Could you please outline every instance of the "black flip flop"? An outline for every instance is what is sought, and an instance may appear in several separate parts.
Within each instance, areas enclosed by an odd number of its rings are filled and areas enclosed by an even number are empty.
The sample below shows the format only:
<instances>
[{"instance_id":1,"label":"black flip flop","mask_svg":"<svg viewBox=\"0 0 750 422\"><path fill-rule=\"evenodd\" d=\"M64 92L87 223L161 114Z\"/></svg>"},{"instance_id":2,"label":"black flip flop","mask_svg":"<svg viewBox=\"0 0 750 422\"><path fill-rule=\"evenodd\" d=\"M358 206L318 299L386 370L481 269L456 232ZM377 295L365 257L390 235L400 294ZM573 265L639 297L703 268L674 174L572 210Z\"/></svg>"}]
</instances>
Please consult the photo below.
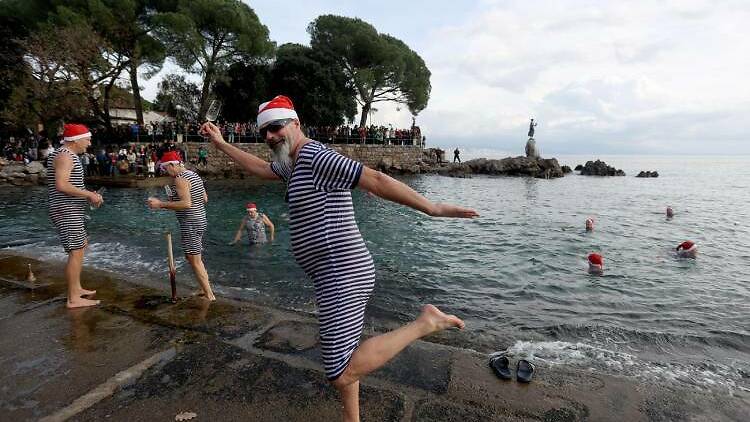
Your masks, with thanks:
<instances>
[{"instance_id":1,"label":"black flip flop","mask_svg":"<svg viewBox=\"0 0 750 422\"><path fill-rule=\"evenodd\" d=\"M522 359L517 362L516 377L517 381L525 383L531 382L535 370L534 365L525 359Z\"/></svg>"},{"instance_id":2,"label":"black flip flop","mask_svg":"<svg viewBox=\"0 0 750 422\"><path fill-rule=\"evenodd\" d=\"M506 380L512 379L512 375L509 366L509 359L505 356L499 356L490 358L489 365L492 369L498 378Z\"/></svg>"}]
</instances>

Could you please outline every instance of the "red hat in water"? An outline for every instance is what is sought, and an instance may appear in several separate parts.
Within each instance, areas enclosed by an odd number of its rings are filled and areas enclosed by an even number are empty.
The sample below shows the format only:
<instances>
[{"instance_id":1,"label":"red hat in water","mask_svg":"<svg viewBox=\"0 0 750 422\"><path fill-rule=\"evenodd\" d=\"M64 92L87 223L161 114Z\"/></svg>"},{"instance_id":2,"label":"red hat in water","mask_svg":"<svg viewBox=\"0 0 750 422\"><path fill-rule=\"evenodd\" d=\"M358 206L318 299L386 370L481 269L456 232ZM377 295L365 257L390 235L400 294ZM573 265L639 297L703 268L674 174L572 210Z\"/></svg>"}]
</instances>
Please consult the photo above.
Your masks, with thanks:
<instances>
[{"instance_id":1,"label":"red hat in water","mask_svg":"<svg viewBox=\"0 0 750 422\"><path fill-rule=\"evenodd\" d=\"M84 138L91 137L91 134L89 130L85 125L81 124L65 124L63 134L63 142L71 142L79 140Z\"/></svg>"},{"instance_id":2,"label":"red hat in water","mask_svg":"<svg viewBox=\"0 0 750 422\"><path fill-rule=\"evenodd\" d=\"M162 155L161 160L160 166L163 170L166 165L173 164L177 164L181 163L181 157L177 151L167 151Z\"/></svg>"},{"instance_id":3,"label":"red hat in water","mask_svg":"<svg viewBox=\"0 0 750 422\"><path fill-rule=\"evenodd\" d=\"M257 207L255 203L250 202L246 204L246 208L247 210L256 209L257 211Z\"/></svg>"},{"instance_id":4,"label":"red hat in water","mask_svg":"<svg viewBox=\"0 0 750 422\"><path fill-rule=\"evenodd\" d=\"M677 252L678 251L689 251L696 247L695 246L694 242L690 241L685 241L676 247Z\"/></svg>"},{"instance_id":5,"label":"red hat in water","mask_svg":"<svg viewBox=\"0 0 750 422\"><path fill-rule=\"evenodd\" d=\"M278 95L271 100L260 105L258 110L257 123L258 129L262 128L271 122L284 119L298 119L298 117L291 100L287 97L282 95Z\"/></svg>"},{"instance_id":6,"label":"red hat in water","mask_svg":"<svg viewBox=\"0 0 750 422\"><path fill-rule=\"evenodd\" d=\"M596 253L593 253L589 254L588 259L589 263L602 266L603 264L603 259L601 255Z\"/></svg>"},{"instance_id":7,"label":"red hat in water","mask_svg":"<svg viewBox=\"0 0 750 422\"><path fill-rule=\"evenodd\" d=\"M597 270L601 271L603 268L603 259L601 255L596 253L592 253L588 255L588 260L590 268L591 269Z\"/></svg>"}]
</instances>

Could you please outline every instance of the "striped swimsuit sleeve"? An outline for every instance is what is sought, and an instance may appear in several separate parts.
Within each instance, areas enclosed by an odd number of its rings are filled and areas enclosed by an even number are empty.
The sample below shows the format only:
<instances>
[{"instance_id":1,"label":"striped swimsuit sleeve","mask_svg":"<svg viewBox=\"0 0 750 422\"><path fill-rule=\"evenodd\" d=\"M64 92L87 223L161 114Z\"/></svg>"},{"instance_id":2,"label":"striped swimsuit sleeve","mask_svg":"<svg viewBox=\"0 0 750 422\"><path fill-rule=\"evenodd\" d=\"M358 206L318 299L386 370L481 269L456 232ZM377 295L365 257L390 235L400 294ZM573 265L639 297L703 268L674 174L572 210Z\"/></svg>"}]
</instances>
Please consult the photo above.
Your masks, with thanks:
<instances>
[{"instance_id":1,"label":"striped swimsuit sleeve","mask_svg":"<svg viewBox=\"0 0 750 422\"><path fill-rule=\"evenodd\" d=\"M344 156L333 150L325 148L319 151L313 158L311 163L314 189L325 192L330 192L340 190L349 190L353 189L357 186L363 170L363 164Z\"/></svg>"}]
</instances>

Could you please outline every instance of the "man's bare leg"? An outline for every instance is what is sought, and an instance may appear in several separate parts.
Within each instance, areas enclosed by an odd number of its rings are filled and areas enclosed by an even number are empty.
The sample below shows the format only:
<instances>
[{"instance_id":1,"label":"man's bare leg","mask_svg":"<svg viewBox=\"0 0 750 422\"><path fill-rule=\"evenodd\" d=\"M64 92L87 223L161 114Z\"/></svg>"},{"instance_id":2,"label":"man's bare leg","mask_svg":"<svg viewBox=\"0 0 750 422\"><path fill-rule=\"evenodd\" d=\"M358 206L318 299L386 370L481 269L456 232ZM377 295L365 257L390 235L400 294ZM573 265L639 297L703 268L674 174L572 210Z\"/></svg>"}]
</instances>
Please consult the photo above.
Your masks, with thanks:
<instances>
[{"instance_id":1,"label":"man's bare leg","mask_svg":"<svg viewBox=\"0 0 750 422\"><path fill-rule=\"evenodd\" d=\"M196 255L189 255L185 254L186 258L191 265L195 274L197 280L206 298L211 301L217 300L213 293L209 283L209 278L200 254Z\"/></svg>"},{"instance_id":2,"label":"man's bare leg","mask_svg":"<svg viewBox=\"0 0 750 422\"><path fill-rule=\"evenodd\" d=\"M342 420L345 422L359 422L359 388L360 384L358 380L345 386L338 388L343 404L343 416Z\"/></svg>"},{"instance_id":3,"label":"man's bare leg","mask_svg":"<svg viewBox=\"0 0 750 422\"><path fill-rule=\"evenodd\" d=\"M77 292L74 296L90 296L95 294L97 290L84 289L81 284L80 277L80 266L79 268L78 275L74 282L74 291ZM85 251L88 247L88 243L86 243L83 248L79 250L81 253L81 267L83 262Z\"/></svg>"},{"instance_id":4,"label":"man's bare leg","mask_svg":"<svg viewBox=\"0 0 750 422\"><path fill-rule=\"evenodd\" d=\"M66 306L69 308L76 308L99 305L100 301L83 298L81 296L85 290L81 288L80 279L81 270L83 262L85 248L70 251L65 271L68 287L68 296Z\"/></svg>"},{"instance_id":5,"label":"man's bare leg","mask_svg":"<svg viewBox=\"0 0 750 422\"><path fill-rule=\"evenodd\" d=\"M433 305L428 304L424 306L418 318L412 322L395 330L369 339L362 343L353 354L349 364L342 375L332 383L343 394L343 388L360 380L361 378L384 365L413 341L433 333L452 327L463 329L465 325L463 321L454 315L446 315Z\"/></svg>"}]
</instances>

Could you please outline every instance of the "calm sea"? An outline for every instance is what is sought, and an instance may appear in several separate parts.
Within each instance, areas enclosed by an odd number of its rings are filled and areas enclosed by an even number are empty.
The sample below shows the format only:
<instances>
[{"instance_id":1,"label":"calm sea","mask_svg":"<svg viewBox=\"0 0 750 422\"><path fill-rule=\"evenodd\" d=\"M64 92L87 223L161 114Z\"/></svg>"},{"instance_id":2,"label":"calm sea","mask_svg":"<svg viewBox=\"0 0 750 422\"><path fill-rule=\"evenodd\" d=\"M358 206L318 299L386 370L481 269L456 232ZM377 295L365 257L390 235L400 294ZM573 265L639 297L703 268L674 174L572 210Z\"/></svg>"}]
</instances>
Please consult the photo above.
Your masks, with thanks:
<instances>
[{"instance_id":1,"label":"calm sea","mask_svg":"<svg viewBox=\"0 0 750 422\"><path fill-rule=\"evenodd\" d=\"M466 332L452 334L452 343L487 353L502 352L542 362L677 383L729 393L750 392L750 157L654 157L616 156L599 158L627 172L627 177L600 178L571 175L555 180L478 176L467 180L427 175L401 179L426 197L476 208L482 217L472 220L433 219L406 208L355 192L354 200L359 227L375 260L377 271L376 289L368 308L368 326L391 326L413 319L423 303L432 303L467 320ZM218 293L310 312L315 310L312 284L295 264L289 249L288 217L282 184L248 181L207 181L209 226L205 256L207 268ZM142 279L165 279L165 230L178 233L173 213L149 211L144 202L149 195L163 195L162 190L108 189L103 208L90 212L91 247L86 264ZM3 188L0 193L0 246L50 259L65 259L46 214L45 188ZM277 240L264 248L249 248L243 232L243 245L229 246L249 200L257 203L277 227ZM600 277L586 274L586 255L597 251L605 257L605 274ZM697 260L675 258L674 247L686 239L696 242L700 252ZM634 178L639 170L659 170L659 179ZM574 166L585 161L584 157L559 157L560 163ZM181 258L179 280L192 281L191 273ZM596 220L596 231L586 234L583 221L590 216ZM664 219L668 204L676 210L673 220Z\"/></svg>"}]
</instances>

